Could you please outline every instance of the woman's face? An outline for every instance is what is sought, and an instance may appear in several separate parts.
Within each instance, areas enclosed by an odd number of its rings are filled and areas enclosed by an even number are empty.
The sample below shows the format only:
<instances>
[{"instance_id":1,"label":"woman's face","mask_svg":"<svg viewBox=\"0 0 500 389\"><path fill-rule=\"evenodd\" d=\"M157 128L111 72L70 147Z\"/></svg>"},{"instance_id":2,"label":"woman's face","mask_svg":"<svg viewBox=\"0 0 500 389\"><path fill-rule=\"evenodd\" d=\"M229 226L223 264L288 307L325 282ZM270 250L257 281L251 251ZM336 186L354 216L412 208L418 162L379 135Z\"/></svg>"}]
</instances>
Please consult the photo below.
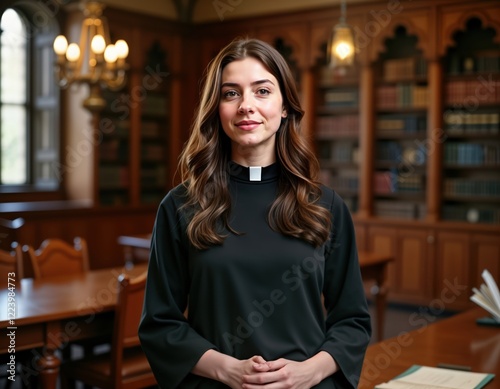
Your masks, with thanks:
<instances>
[{"instance_id":1,"label":"woman's face","mask_svg":"<svg viewBox=\"0 0 500 389\"><path fill-rule=\"evenodd\" d=\"M283 106L283 101L278 82L274 76L268 71L260 61L251 57L235 61L227 64L222 73L221 96L219 107L219 113L222 126L225 133L231 139L232 149L232 158L236 163L266 166L275 161L275 147L276 133L280 127L281 119L287 116Z\"/></svg>"}]
</instances>

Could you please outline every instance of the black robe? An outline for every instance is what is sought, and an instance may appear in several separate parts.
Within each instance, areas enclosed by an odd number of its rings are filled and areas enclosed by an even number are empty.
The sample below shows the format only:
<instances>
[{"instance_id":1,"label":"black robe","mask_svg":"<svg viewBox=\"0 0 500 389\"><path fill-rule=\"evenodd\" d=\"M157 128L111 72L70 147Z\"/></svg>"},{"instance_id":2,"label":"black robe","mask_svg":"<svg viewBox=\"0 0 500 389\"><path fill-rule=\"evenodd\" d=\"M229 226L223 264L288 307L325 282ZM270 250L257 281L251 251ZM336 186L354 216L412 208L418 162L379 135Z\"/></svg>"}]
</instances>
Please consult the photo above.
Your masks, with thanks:
<instances>
[{"instance_id":1,"label":"black robe","mask_svg":"<svg viewBox=\"0 0 500 389\"><path fill-rule=\"evenodd\" d=\"M243 235L228 234L223 244L204 250L196 250L188 241L186 233L187 220L185 211L180 209L185 200L186 189L181 184L169 192L159 207L153 233L143 315L139 329L141 343L161 388L228 388L221 383L194 375L190 373L201 356L211 348L239 359L247 359L258 354L268 361L283 358L300 361L310 358L321 350L328 352L336 361L341 370L315 387L323 389L356 387L371 332L370 319L359 269L353 224L349 211L340 197L329 188L322 187L321 204L331 211L333 223L330 240L322 247L316 248L301 240L283 235L272 230L267 222L267 213L277 191L279 168L277 163L262 169L262 181L249 181L248 169L231 162L229 171L232 206L230 225ZM188 320L183 314L189 302ZM324 296L324 308L321 301L322 292Z\"/></svg>"}]
</instances>

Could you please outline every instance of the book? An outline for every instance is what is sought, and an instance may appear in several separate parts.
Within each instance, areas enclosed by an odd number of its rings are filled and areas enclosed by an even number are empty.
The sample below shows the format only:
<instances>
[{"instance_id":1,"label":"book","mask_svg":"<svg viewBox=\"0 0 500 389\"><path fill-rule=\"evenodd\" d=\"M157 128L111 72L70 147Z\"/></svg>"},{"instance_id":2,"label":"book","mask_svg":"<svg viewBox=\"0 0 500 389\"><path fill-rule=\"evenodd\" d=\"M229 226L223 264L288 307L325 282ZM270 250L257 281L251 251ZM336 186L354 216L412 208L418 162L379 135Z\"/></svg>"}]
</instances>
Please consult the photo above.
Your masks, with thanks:
<instances>
[{"instance_id":1,"label":"book","mask_svg":"<svg viewBox=\"0 0 500 389\"><path fill-rule=\"evenodd\" d=\"M398 376L388 382L376 385L374 389L466 389L477 389L481 388L494 378L494 374L465 371L443 368L414 365Z\"/></svg>"},{"instance_id":2,"label":"book","mask_svg":"<svg viewBox=\"0 0 500 389\"><path fill-rule=\"evenodd\" d=\"M472 288L473 294L470 298L471 302L472 301L490 313L497 322L500 323L500 293L497 285L495 281L490 272L485 268L482 273L482 277L485 282L479 288Z\"/></svg>"}]
</instances>

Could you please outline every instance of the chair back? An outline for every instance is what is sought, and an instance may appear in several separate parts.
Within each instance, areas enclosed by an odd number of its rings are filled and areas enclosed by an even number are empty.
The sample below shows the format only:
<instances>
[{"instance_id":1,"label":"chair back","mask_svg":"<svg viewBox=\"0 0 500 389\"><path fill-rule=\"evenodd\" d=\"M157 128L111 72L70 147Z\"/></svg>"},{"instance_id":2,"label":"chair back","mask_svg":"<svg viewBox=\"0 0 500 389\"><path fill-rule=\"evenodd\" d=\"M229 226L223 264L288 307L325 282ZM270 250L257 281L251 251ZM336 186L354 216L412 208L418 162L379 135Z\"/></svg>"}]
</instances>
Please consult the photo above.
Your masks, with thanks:
<instances>
[{"instance_id":1,"label":"chair back","mask_svg":"<svg viewBox=\"0 0 500 389\"><path fill-rule=\"evenodd\" d=\"M30 246L25 246L27 251L33 268L34 276L37 279L52 276L83 273L89 271L89 261L87 245L84 239L78 237L74 239L74 246L60 239L48 239L43 241L39 249L35 250Z\"/></svg>"},{"instance_id":2,"label":"chair back","mask_svg":"<svg viewBox=\"0 0 500 389\"><path fill-rule=\"evenodd\" d=\"M19 242L19 229L23 226L25 222L23 218L17 218L13 220L8 219L0 218L0 249L6 251L10 251L14 242Z\"/></svg>"},{"instance_id":3,"label":"chair back","mask_svg":"<svg viewBox=\"0 0 500 389\"><path fill-rule=\"evenodd\" d=\"M114 328L111 355L111 373L115 382L115 388L121 386L122 376L122 363L127 349L132 348L137 348L140 344L138 333L138 328L142 313L147 274L147 270L141 274L133 278L123 274L118 277L118 285L119 291L117 305L115 311Z\"/></svg>"},{"instance_id":4,"label":"chair back","mask_svg":"<svg viewBox=\"0 0 500 389\"><path fill-rule=\"evenodd\" d=\"M0 249L0 288L3 290L8 288L10 283L15 286L16 289L19 289L20 285L20 280L24 278L23 263L23 256L20 245L13 241L11 250L7 251Z\"/></svg>"}]
</instances>

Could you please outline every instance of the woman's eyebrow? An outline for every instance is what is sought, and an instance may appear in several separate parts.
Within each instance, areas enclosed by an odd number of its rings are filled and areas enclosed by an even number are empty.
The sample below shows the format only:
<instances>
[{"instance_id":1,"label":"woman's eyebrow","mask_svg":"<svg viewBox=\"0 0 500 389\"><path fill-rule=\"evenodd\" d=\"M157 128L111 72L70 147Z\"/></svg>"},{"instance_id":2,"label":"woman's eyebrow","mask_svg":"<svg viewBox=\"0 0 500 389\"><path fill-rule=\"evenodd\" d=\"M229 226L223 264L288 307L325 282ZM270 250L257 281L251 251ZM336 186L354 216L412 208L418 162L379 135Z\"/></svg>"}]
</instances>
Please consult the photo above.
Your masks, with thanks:
<instances>
[{"instance_id":1,"label":"woman's eyebrow","mask_svg":"<svg viewBox=\"0 0 500 389\"><path fill-rule=\"evenodd\" d=\"M271 80L267 79L261 79L263 80L258 80L251 83L252 86L268 83L274 84ZM240 85L238 83L226 82L221 85L221 88L226 87L239 87Z\"/></svg>"}]
</instances>

